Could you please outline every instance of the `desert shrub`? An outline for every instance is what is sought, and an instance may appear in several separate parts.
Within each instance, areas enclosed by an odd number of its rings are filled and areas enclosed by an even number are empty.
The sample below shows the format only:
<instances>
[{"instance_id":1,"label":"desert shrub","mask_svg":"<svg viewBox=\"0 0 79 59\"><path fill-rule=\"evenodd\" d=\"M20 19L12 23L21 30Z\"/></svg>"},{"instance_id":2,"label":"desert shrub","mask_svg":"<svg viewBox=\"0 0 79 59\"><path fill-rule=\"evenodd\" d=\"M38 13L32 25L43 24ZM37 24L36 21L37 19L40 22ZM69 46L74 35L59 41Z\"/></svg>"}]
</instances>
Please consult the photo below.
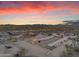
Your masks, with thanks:
<instances>
[{"instance_id":1,"label":"desert shrub","mask_svg":"<svg viewBox=\"0 0 79 59\"><path fill-rule=\"evenodd\" d=\"M72 56L74 51L73 52L73 48L71 46L67 45L65 45L65 51L63 52L63 56L68 57Z\"/></svg>"},{"instance_id":2,"label":"desert shrub","mask_svg":"<svg viewBox=\"0 0 79 59\"><path fill-rule=\"evenodd\" d=\"M29 51L28 50L24 48L20 48L20 51L13 56L18 57L23 57L27 55L25 54Z\"/></svg>"}]
</instances>

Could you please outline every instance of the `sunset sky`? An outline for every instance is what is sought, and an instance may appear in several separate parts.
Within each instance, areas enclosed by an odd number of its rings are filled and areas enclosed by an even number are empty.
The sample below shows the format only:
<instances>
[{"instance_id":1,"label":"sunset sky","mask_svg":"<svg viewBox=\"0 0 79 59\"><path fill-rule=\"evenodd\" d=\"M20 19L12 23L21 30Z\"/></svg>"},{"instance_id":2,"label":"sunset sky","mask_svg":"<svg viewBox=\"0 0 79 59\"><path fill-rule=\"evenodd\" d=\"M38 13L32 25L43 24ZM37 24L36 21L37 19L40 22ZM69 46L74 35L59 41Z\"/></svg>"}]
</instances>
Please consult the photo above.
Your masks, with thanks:
<instances>
[{"instance_id":1,"label":"sunset sky","mask_svg":"<svg viewBox=\"0 0 79 59\"><path fill-rule=\"evenodd\" d=\"M73 2L71 1L72 2L67 1L69 2L65 1L59 1L61 2L56 1L58 2L52 1L36 1L38 2L34 1L15 1L11 2L13 1L9 2L8 1L6 2L0 2L0 24L14 24L18 25L23 24L63 24L63 21L70 20L79 20L79 2L78 1L76 2L77 1Z\"/></svg>"}]
</instances>

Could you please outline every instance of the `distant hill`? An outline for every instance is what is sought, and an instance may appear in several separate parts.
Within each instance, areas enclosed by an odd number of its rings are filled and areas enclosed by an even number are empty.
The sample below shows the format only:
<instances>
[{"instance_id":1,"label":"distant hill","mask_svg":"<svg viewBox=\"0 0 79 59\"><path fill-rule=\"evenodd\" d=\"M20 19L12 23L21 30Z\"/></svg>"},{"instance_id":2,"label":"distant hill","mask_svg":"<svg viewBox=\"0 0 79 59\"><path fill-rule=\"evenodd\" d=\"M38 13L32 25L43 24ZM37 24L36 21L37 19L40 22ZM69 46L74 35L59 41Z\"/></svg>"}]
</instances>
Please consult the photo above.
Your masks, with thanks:
<instances>
[{"instance_id":1,"label":"distant hill","mask_svg":"<svg viewBox=\"0 0 79 59\"><path fill-rule=\"evenodd\" d=\"M41 24L28 25L14 25L8 24L6 25L0 25L0 31L4 31L15 30L44 30L57 31L65 31L63 30L68 31L75 29L76 28L71 25L62 25L64 24L53 25ZM78 28L77 27L77 29L78 29Z\"/></svg>"}]
</instances>

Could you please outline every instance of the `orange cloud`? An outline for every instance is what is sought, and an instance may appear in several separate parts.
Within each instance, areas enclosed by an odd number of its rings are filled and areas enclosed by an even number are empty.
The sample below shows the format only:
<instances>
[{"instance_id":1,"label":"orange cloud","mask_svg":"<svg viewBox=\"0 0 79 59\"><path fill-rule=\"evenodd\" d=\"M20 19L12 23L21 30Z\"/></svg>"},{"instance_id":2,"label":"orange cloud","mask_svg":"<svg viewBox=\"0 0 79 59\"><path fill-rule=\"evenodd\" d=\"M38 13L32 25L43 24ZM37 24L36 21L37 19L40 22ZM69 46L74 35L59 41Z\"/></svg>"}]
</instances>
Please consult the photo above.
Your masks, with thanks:
<instances>
[{"instance_id":1,"label":"orange cloud","mask_svg":"<svg viewBox=\"0 0 79 59\"><path fill-rule=\"evenodd\" d=\"M60 2L63 3L59 6L55 6L54 4L50 4L50 2L44 2L36 4L36 3L22 2L18 2L18 4L22 5L19 7L0 7L0 15L11 14L38 14L45 13L50 11L54 11L65 10L69 10L73 11L72 14L74 14L78 13L79 15L78 11L79 13L79 8L78 8L72 3L68 4L70 3L66 4L68 3L65 4L64 2ZM11 3L13 2L3 2L3 4L15 4L15 2ZM16 1L16 3L17 3L17 2Z\"/></svg>"}]
</instances>

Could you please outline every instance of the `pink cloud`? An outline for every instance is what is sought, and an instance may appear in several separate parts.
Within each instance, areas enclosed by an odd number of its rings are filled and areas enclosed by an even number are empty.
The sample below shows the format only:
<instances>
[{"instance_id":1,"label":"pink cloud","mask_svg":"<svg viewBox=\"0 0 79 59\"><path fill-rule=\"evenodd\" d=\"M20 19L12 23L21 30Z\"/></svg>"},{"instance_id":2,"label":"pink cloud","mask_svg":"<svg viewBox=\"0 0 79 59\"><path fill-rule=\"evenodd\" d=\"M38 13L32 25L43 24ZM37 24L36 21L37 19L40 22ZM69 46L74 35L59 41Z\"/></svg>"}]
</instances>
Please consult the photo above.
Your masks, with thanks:
<instances>
[{"instance_id":1,"label":"pink cloud","mask_svg":"<svg viewBox=\"0 0 79 59\"><path fill-rule=\"evenodd\" d=\"M0 15L11 14L39 14L46 13L50 11L57 11L61 10L59 11L64 10L69 10L74 11L68 14L63 14L65 15L78 14L79 14L79 8L78 8L72 3L68 4L70 3L66 4L68 3L65 4L66 3L62 2L61 3L65 3L63 4L60 6L55 6L53 3L51 6L50 2L43 2L40 4L31 3L27 2L18 2L20 4L21 4L21 6L17 8L15 7L4 7L0 8ZM17 2L15 3L16 2L3 2L3 4L16 4ZM62 13L61 15L63 15Z\"/></svg>"}]
</instances>

